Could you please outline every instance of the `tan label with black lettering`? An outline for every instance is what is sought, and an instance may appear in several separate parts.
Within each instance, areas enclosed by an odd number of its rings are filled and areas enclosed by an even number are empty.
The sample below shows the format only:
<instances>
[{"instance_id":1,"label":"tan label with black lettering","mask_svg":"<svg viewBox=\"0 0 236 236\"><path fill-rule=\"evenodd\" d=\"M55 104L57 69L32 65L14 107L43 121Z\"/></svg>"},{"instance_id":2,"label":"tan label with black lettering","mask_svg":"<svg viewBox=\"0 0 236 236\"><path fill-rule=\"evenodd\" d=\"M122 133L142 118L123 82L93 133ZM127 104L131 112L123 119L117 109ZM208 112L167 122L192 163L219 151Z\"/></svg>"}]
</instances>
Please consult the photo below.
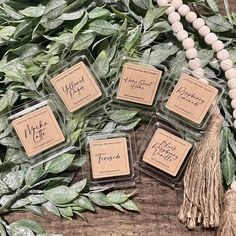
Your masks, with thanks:
<instances>
[{"instance_id":1,"label":"tan label with black lettering","mask_svg":"<svg viewBox=\"0 0 236 236\"><path fill-rule=\"evenodd\" d=\"M162 73L163 72L153 67L144 66L130 63L126 63L123 67L122 74L119 83L117 94L117 99L128 101L132 102L151 106L152 105L157 92L157 90L160 80Z\"/></svg>"},{"instance_id":2,"label":"tan label with black lettering","mask_svg":"<svg viewBox=\"0 0 236 236\"><path fill-rule=\"evenodd\" d=\"M64 136L56 119L50 107L46 105L45 107L38 109L23 116L14 120L12 124L26 152L29 157L31 157L40 153L64 141L65 140Z\"/></svg>"},{"instance_id":3,"label":"tan label with black lettering","mask_svg":"<svg viewBox=\"0 0 236 236\"><path fill-rule=\"evenodd\" d=\"M92 172L93 178L102 178L120 176L126 175L130 174L130 170L128 153L127 144L126 138L110 138L112 139L108 139L91 141L89 145L90 147L90 155L92 168Z\"/></svg>"},{"instance_id":4,"label":"tan label with black lettering","mask_svg":"<svg viewBox=\"0 0 236 236\"><path fill-rule=\"evenodd\" d=\"M202 121L213 102L218 94L218 90L212 86L204 83L186 74L182 74L173 91L170 97L167 102L166 107L170 110L194 122L194 123L201 124Z\"/></svg>"},{"instance_id":5,"label":"tan label with black lettering","mask_svg":"<svg viewBox=\"0 0 236 236\"><path fill-rule=\"evenodd\" d=\"M79 63L73 66L69 69L51 79L52 84L63 101L69 111L73 112L81 108L100 97L102 93L96 82L94 77L83 62L79 62Z\"/></svg>"},{"instance_id":6,"label":"tan label with black lettering","mask_svg":"<svg viewBox=\"0 0 236 236\"><path fill-rule=\"evenodd\" d=\"M155 133L145 152L143 157L143 161L173 176L176 176L180 168L188 153L192 146L192 144L166 131L160 128L158 128Z\"/></svg>"}]
</instances>

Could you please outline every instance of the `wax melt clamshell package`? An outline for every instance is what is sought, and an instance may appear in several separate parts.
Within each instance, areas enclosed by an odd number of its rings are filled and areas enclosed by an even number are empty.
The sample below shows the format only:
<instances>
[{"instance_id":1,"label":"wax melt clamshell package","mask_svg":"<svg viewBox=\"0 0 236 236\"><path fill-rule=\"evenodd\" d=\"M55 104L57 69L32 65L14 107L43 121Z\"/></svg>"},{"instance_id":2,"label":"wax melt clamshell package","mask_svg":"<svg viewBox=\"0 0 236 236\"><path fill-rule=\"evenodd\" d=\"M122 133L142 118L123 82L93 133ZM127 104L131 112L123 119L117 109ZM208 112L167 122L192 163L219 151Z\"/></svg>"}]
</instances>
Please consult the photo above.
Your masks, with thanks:
<instances>
[{"instance_id":1,"label":"wax melt clamshell package","mask_svg":"<svg viewBox=\"0 0 236 236\"><path fill-rule=\"evenodd\" d=\"M64 124L64 120L61 119L61 115L58 110L57 105L54 103L55 99L55 95L48 95L48 96L32 102L26 103L24 105L17 108L8 113L8 121L11 128L12 133L12 137L15 139L24 155L29 161L32 167L36 166L52 159L64 153L73 149L70 139L66 132Z\"/></svg>"},{"instance_id":2,"label":"wax melt clamshell package","mask_svg":"<svg viewBox=\"0 0 236 236\"><path fill-rule=\"evenodd\" d=\"M181 182L187 164L195 146L195 139L191 135L187 133L183 130L178 130L171 126L169 122L161 119L155 115L151 120L146 129L137 147L138 159L138 166L139 170L164 183L168 185L173 187Z\"/></svg>"},{"instance_id":3,"label":"wax melt clamshell package","mask_svg":"<svg viewBox=\"0 0 236 236\"><path fill-rule=\"evenodd\" d=\"M137 165L136 156L136 152L135 137L133 132L106 131L101 133L97 132L87 133L84 144L85 151L87 156L89 160L83 167L83 171L91 182L91 190L97 190L109 188L124 188L128 187L135 186L136 182L138 179L138 169L134 167Z\"/></svg>"},{"instance_id":4,"label":"wax melt clamshell package","mask_svg":"<svg viewBox=\"0 0 236 236\"><path fill-rule=\"evenodd\" d=\"M76 114L88 115L95 111L99 109L110 100L105 88L106 80L104 79L100 80L99 75L99 71L96 67L96 62L95 64L93 58L89 51L85 50L78 53L75 53L65 58L57 64L50 68L45 85L45 87L48 92L56 94L58 102L66 109L64 109L69 115L73 116Z\"/></svg>"},{"instance_id":5,"label":"wax melt clamshell package","mask_svg":"<svg viewBox=\"0 0 236 236\"><path fill-rule=\"evenodd\" d=\"M113 103L127 106L139 108L143 110L147 110L151 111L155 110L158 99L161 93L160 92L163 86L163 82L167 76L167 68L163 65L157 64L155 65L150 62L146 62L143 58L131 58L126 56L122 56L118 67L118 71L115 80L114 88L112 97L113 99Z\"/></svg>"},{"instance_id":6,"label":"wax melt clamshell package","mask_svg":"<svg viewBox=\"0 0 236 236\"><path fill-rule=\"evenodd\" d=\"M223 87L217 83L217 79L206 79L210 83L203 82L199 76L194 74L191 70L183 69L181 75L176 75L172 81L172 84L169 78L162 91L162 101L158 105L157 110L157 114L172 122L174 122L183 128L195 133L206 130L207 126L210 116L216 107L224 91Z\"/></svg>"}]
</instances>

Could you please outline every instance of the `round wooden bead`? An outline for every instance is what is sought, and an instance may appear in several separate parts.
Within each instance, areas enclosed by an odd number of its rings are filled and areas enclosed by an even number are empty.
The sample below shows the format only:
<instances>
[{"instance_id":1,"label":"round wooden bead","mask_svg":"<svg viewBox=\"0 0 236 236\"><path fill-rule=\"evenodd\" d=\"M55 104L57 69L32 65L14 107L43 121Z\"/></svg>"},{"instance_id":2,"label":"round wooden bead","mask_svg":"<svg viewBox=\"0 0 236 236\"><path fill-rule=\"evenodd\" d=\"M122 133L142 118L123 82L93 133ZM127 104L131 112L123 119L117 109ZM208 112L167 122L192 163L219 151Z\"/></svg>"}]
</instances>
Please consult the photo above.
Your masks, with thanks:
<instances>
[{"instance_id":1,"label":"round wooden bead","mask_svg":"<svg viewBox=\"0 0 236 236\"><path fill-rule=\"evenodd\" d=\"M183 4L182 0L172 0L171 4L175 7L176 11L180 6L184 5Z\"/></svg>"},{"instance_id":2,"label":"round wooden bead","mask_svg":"<svg viewBox=\"0 0 236 236\"><path fill-rule=\"evenodd\" d=\"M236 191L236 181L235 180L231 183L230 187L235 193Z\"/></svg>"},{"instance_id":3,"label":"round wooden bead","mask_svg":"<svg viewBox=\"0 0 236 236\"><path fill-rule=\"evenodd\" d=\"M227 84L230 89L236 89L236 79L232 79L228 81Z\"/></svg>"},{"instance_id":4,"label":"round wooden bead","mask_svg":"<svg viewBox=\"0 0 236 236\"><path fill-rule=\"evenodd\" d=\"M193 23L193 27L197 30L198 30L205 25L205 21L201 18L198 18L194 20Z\"/></svg>"},{"instance_id":5,"label":"round wooden bead","mask_svg":"<svg viewBox=\"0 0 236 236\"><path fill-rule=\"evenodd\" d=\"M229 54L228 50L224 49L220 51L217 53L217 59L221 61L228 59L230 55Z\"/></svg>"},{"instance_id":6,"label":"round wooden bead","mask_svg":"<svg viewBox=\"0 0 236 236\"><path fill-rule=\"evenodd\" d=\"M188 48L193 48L194 46L194 40L191 38L187 38L183 40L182 45L185 50L190 49Z\"/></svg>"},{"instance_id":7,"label":"round wooden bead","mask_svg":"<svg viewBox=\"0 0 236 236\"><path fill-rule=\"evenodd\" d=\"M233 67L233 63L231 59L227 59L222 61L221 60L220 66L223 71L226 71L232 68Z\"/></svg>"},{"instance_id":8,"label":"round wooden bead","mask_svg":"<svg viewBox=\"0 0 236 236\"><path fill-rule=\"evenodd\" d=\"M206 44L211 45L216 41L217 41L218 38L217 37L215 33L210 33L206 35L204 39L206 43Z\"/></svg>"},{"instance_id":9,"label":"round wooden bead","mask_svg":"<svg viewBox=\"0 0 236 236\"><path fill-rule=\"evenodd\" d=\"M236 89L231 89L229 92L229 96L232 100L235 99L236 99Z\"/></svg>"},{"instance_id":10,"label":"round wooden bead","mask_svg":"<svg viewBox=\"0 0 236 236\"><path fill-rule=\"evenodd\" d=\"M231 102L231 107L234 109L236 109L236 99L233 99Z\"/></svg>"},{"instance_id":11,"label":"round wooden bead","mask_svg":"<svg viewBox=\"0 0 236 236\"><path fill-rule=\"evenodd\" d=\"M184 4L178 8L178 11L181 16L185 17L190 11L190 9L188 5Z\"/></svg>"},{"instance_id":12,"label":"round wooden bead","mask_svg":"<svg viewBox=\"0 0 236 236\"><path fill-rule=\"evenodd\" d=\"M236 109L235 111L234 109L233 114L234 119L236 119Z\"/></svg>"},{"instance_id":13,"label":"round wooden bead","mask_svg":"<svg viewBox=\"0 0 236 236\"><path fill-rule=\"evenodd\" d=\"M166 15L168 15L174 12L175 12L175 8L172 6L170 6L165 12Z\"/></svg>"},{"instance_id":14,"label":"round wooden bead","mask_svg":"<svg viewBox=\"0 0 236 236\"><path fill-rule=\"evenodd\" d=\"M194 77L198 79L202 79L206 80L208 82L206 79L204 79L204 70L202 68L198 68L194 70L193 71L192 73ZM202 81L203 83L203 80Z\"/></svg>"},{"instance_id":15,"label":"round wooden bead","mask_svg":"<svg viewBox=\"0 0 236 236\"><path fill-rule=\"evenodd\" d=\"M177 33L182 30L183 30L183 24L181 22L177 22L173 24L172 24L171 28L172 26L172 31L175 33Z\"/></svg>"},{"instance_id":16,"label":"round wooden bead","mask_svg":"<svg viewBox=\"0 0 236 236\"><path fill-rule=\"evenodd\" d=\"M215 41L212 45L212 49L216 52L218 52L222 50L223 48L224 50L224 45L222 41L220 40Z\"/></svg>"},{"instance_id":17,"label":"round wooden bead","mask_svg":"<svg viewBox=\"0 0 236 236\"><path fill-rule=\"evenodd\" d=\"M210 28L208 26L204 26L202 27L198 30L198 31L201 36L204 37L208 34L210 33Z\"/></svg>"},{"instance_id":18,"label":"round wooden bead","mask_svg":"<svg viewBox=\"0 0 236 236\"><path fill-rule=\"evenodd\" d=\"M173 24L180 21L181 17L180 16L177 12L174 12L170 14L169 13L168 20L170 23L171 24Z\"/></svg>"},{"instance_id":19,"label":"round wooden bead","mask_svg":"<svg viewBox=\"0 0 236 236\"><path fill-rule=\"evenodd\" d=\"M157 4L160 6L164 6L168 5L168 0L157 0Z\"/></svg>"},{"instance_id":20,"label":"round wooden bead","mask_svg":"<svg viewBox=\"0 0 236 236\"><path fill-rule=\"evenodd\" d=\"M186 50L186 57L189 59L193 59L197 57L197 50L194 48L190 48Z\"/></svg>"},{"instance_id":21,"label":"round wooden bead","mask_svg":"<svg viewBox=\"0 0 236 236\"><path fill-rule=\"evenodd\" d=\"M191 11L186 15L186 20L190 23L192 23L196 18L197 20L197 16L195 12Z\"/></svg>"},{"instance_id":22,"label":"round wooden bead","mask_svg":"<svg viewBox=\"0 0 236 236\"><path fill-rule=\"evenodd\" d=\"M177 39L180 41L182 41L188 38L188 32L184 30L179 31L176 35Z\"/></svg>"},{"instance_id":23,"label":"round wooden bead","mask_svg":"<svg viewBox=\"0 0 236 236\"><path fill-rule=\"evenodd\" d=\"M236 79L236 69L234 68L232 68L230 69L225 72L225 76L227 80L229 80Z\"/></svg>"},{"instance_id":24,"label":"round wooden bead","mask_svg":"<svg viewBox=\"0 0 236 236\"><path fill-rule=\"evenodd\" d=\"M193 58L195 59L190 60L188 64L190 69L193 70L194 70L201 67L201 61L197 58Z\"/></svg>"}]
</instances>

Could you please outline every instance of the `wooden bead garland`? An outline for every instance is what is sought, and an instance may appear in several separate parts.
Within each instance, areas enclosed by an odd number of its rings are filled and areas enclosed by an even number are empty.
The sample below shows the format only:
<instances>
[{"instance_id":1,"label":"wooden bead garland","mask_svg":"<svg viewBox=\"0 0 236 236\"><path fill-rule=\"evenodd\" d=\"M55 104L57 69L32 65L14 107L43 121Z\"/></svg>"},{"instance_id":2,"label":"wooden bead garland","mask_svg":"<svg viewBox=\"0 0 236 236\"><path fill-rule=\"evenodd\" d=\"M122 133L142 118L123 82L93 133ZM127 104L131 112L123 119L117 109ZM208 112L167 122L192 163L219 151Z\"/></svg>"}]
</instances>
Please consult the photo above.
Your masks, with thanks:
<instances>
[{"instance_id":1,"label":"wooden bead garland","mask_svg":"<svg viewBox=\"0 0 236 236\"><path fill-rule=\"evenodd\" d=\"M180 221L187 222L188 228L194 228L196 224L202 222L204 227L215 227L220 226L220 230L224 232L220 236L225 235L226 229L231 232L234 226L231 222L224 222L223 225L220 225L220 216L221 200L223 191L221 181L220 161L218 160L219 154L219 136L222 119L219 109L216 105L213 113L211 127L208 129L212 131L206 133L199 145L195 158L196 159L200 158L198 165L204 165L203 170L205 174L200 177L195 178L196 170L201 172L201 170L194 165L189 164L186 173L184 180L185 189L184 194L184 200L180 210L179 217ZM233 108L234 126L236 129L236 70L233 66L233 62L229 57L229 52L224 47L223 42L219 40L216 34L211 32L210 28L205 25L205 21L201 18L197 18L197 14L191 10L187 5L182 4L182 0L172 0L171 4L179 13L172 12L168 15L168 19L179 41L182 41L183 46L186 51L186 56L189 60L189 68L193 70L192 74L203 82L209 83L204 77L204 71L201 67L201 63L199 59L197 59L197 51L195 51L194 44L189 39L183 29L183 25L179 22L181 17L179 16L184 16L189 23L192 23L194 29L198 30L199 34L203 37L206 44L210 45L217 54L217 58L220 62L221 69L225 72L225 76L228 81L227 83L230 90L228 96L232 99L231 106ZM209 169L214 168L213 178L208 182L205 177L210 175ZM236 200L236 181L234 181L231 186L232 192L234 192ZM209 153L210 161L206 159L207 153ZM193 182L189 181L190 176L194 178ZM230 220L235 220L236 217L231 217ZM229 218L228 216L224 216L224 220ZM211 129L214 125L214 134ZM204 191L200 193L198 192L204 189ZM223 214L228 214L224 210ZM210 197L206 202L205 199ZM172 7L170 11L174 11Z\"/></svg>"},{"instance_id":2,"label":"wooden bead garland","mask_svg":"<svg viewBox=\"0 0 236 236\"><path fill-rule=\"evenodd\" d=\"M188 5L182 3L182 0L171 0L171 6L167 9L166 14L168 15L168 19L171 25L172 25L172 29L179 41L182 41L183 48L186 50L186 56L189 60L189 68L193 70L196 75L202 74L199 69L201 64L199 59L195 58L197 57L196 48L194 51L194 43L192 39L185 36L187 35L180 20L182 18L179 16L185 16L186 20L193 25L193 26L204 39L207 45L211 45L212 49L217 53L217 58L220 62L220 66L223 71L225 71L225 76L227 80L232 80L228 82L228 86L230 90L229 95L231 99L236 99L236 91L235 87L236 83L236 70L233 66L233 63L231 59L229 59L229 53L225 48L224 50L224 45L222 41L220 41L215 33L211 33L211 31L209 27L205 25L205 21L201 18L197 18L197 14L195 12L191 11ZM159 6L160 6L168 2L163 0L158 0L157 2ZM235 101L231 103L233 109L236 109ZM234 123L234 127L236 128L236 123ZM204 78L203 79L204 81L208 81ZM178 13L174 10L178 10Z\"/></svg>"}]
</instances>

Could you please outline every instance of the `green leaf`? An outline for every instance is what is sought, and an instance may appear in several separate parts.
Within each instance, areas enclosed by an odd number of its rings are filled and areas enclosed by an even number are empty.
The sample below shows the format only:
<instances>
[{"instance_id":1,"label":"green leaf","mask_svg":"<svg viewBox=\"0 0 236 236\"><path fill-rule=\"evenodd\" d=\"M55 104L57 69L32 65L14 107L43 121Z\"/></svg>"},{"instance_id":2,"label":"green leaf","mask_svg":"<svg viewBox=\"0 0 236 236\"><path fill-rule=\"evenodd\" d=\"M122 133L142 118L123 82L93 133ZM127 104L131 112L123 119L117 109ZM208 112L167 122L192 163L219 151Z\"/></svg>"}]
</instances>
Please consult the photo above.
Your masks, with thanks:
<instances>
[{"instance_id":1,"label":"green leaf","mask_svg":"<svg viewBox=\"0 0 236 236\"><path fill-rule=\"evenodd\" d=\"M169 32L172 30L170 24L169 25L168 21L164 20L165 21L162 21L155 23L151 29L150 30L162 32L160 33Z\"/></svg>"},{"instance_id":2,"label":"green leaf","mask_svg":"<svg viewBox=\"0 0 236 236\"><path fill-rule=\"evenodd\" d=\"M114 109L116 110L111 110L107 113L109 118L114 121L118 123L121 123L129 121L131 119L136 115L137 115L140 110L136 109Z\"/></svg>"},{"instance_id":3,"label":"green leaf","mask_svg":"<svg viewBox=\"0 0 236 236\"><path fill-rule=\"evenodd\" d=\"M96 59L93 66L94 66L95 70L97 73L99 77L99 78L103 78L109 71L110 66L109 53L107 51L103 50L102 50Z\"/></svg>"},{"instance_id":4,"label":"green leaf","mask_svg":"<svg viewBox=\"0 0 236 236\"><path fill-rule=\"evenodd\" d=\"M215 0L206 0L208 5L209 5L209 6L215 13L219 12L219 9L217 4Z\"/></svg>"},{"instance_id":5,"label":"green leaf","mask_svg":"<svg viewBox=\"0 0 236 236\"><path fill-rule=\"evenodd\" d=\"M69 134L75 131L77 127L79 122L81 122L77 119L71 119L67 122L66 127L67 134L68 132ZM84 120L80 121L83 122L83 121Z\"/></svg>"},{"instance_id":6,"label":"green leaf","mask_svg":"<svg viewBox=\"0 0 236 236\"><path fill-rule=\"evenodd\" d=\"M89 15L85 14L81 21L79 23L73 27L72 32L75 37L79 32L86 24L88 20L88 16Z\"/></svg>"},{"instance_id":7,"label":"green leaf","mask_svg":"<svg viewBox=\"0 0 236 236\"><path fill-rule=\"evenodd\" d=\"M24 207L26 208L25 209L30 212L38 216L41 216L42 218L43 214L42 210L40 206L32 205L28 205Z\"/></svg>"},{"instance_id":8,"label":"green leaf","mask_svg":"<svg viewBox=\"0 0 236 236\"><path fill-rule=\"evenodd\" d=\"M127 210L132 211L139 211L139 210L135 203L131 200L127 200L127 201L121 204L121 206Z\"/></svg>"},{"instance_id":9,"label":"green leaf","mask_svg":"<svg viewBox=\"0 0 236 236\"><path fill-rule=\"evenodd\" d=\"M6 184L6 183L1 180L0 181L0 196L4 194L6 194L10 192L10 190Z\"/></svg>"},{"instance_id":10,"label":"green leaf","mask_svg":"<svg viewBox=\"0 0 236 236\"><path fill-rule=\"evenodd\" d=\"M100 18L104 18L103 19L108 17L111 14L109 10L99 7L97 7L95 8L90 11L88 15L90 19Z\"/></svg>"},{"instance_id":11,"label":"green leaf","mask_svg":"<svg viewBox=\"0 0 236 236\"><path fill-rule=\"evenodd\" d=\"M5 160L16 164L21 164L25 162L27 162L27 160L24 154L24 153L21 152L17 149L13 149L15 148L8 147L7 152L5 158Z\"/></svg>"},{"instance_id":12,"label":"green leaf","mask_svg":"<svg viewBox=\"0 0 236 236\"><path fill-rule=\"evenodd\" d=\"M72 207L68 207L64 208L58 208L60 212L61 215L65 218L71 220L72 218L71 217L73 216L73 212L71 208Z\"/></svg>"},{"instance_id":13,"label":"green leaf","mask_svg":"<svg viewBox=\"0 0 236 236\"><path fill-rule=\"evenodd\" d=\"M132 32L127 39L125 43L125 48L128 52L129 51L133 48L136 48L140 41L141 35L141 30L139 26L135 28L133 32L132 30Z\"/></svg>"},{"instance_id":14,"label":"green leaf","mask_svg":"<svg viewBox=\"0 0 236 236\"><path fill-rule=\"evenodd\" d=\"M144 18L144 31L148 30L152 25L155 19L159 18L160 17L165 14L166 9L170 6L161 6L163 7L153 8L149 8Z\"/></svg>"},{"instance_id":15,"label":"green leaf","mask_svg":"<svg viewBox=\"0 0 236 236\"><path fill-rule=\"evenodd\" d=\"M75 12L68 13L64 13L57 19L65 20L70 20L68 21L73 20L74 20L78 19L82 17L84 13L84 9L83 8Z\"/></svg>"},{"instance_id":16,"label":"green leaf","mask_svg":"<svg viewBox=\"0 0 236 236\"><path fill-rule=\"evenodd\" d=\"M99 20L101 19L93 21L89 25L89 29L92 30L98 34L105 36L110 35L116 32L116 28L109 22L104 20Z\"/></svg>"},{"instance_id":17,"label":"green leaf","mask_svg":"<svg viewBox=\"0 0 236 236\"><path fill-rule=\"evenodd\" d=\"M0 37L6 40L9 40L11 36L15 33L16 27L12 26L7 26L3 27L0 31Z\"/></svg>"},{"instance_id":18,"label":"green leaf","mask_svg":"<svg viewBox=\"0 0 236 236\"><path fill-rule=\"evenodd\" d=\"M15 223L13 223L9 225L8 232L10 236L35 236L32 230L26 227L19 225L21 224Z\"/></svg>"},{"instance_id":19,"label":"green leaf","mask_svg":"<svg viewBox=\"0 0 236 236\"><path fill-rule=\"evenodd\" d=\"M42 204L43 207L49 212L59 217L60 217L60 213L58 209L55 205L48 201L48 202Z\"/></svg>"},{"instance_id":20,"label":"green leaf","mask_svg":"<svg viewBox=\"0 0 236 236\"><path fill-rule=\"evenodd\" d=\"M44 170L43 165L38 165L40 166L37 166L33 168L29 168L27 172L26 173L25 177L25 181L28 186L31 186L37 182L43 174L44 172Z\"/></svg>"},{"instance_id":21,"label":"green leaf","mask_svg":"<svg viewBox=\"0 0 236 236\"><path fill-rule=\"evenodd\" d=\"M9 106L13 105L13 103L14 103L16 99L15 99L17 94L12 90L8 90L2 98L1 96L0 103L0 112L1 112ZM16 143L15 141L14 143Z\"/></svg>"},{"instance_id":22,"label":"green leaf","mask_svg":"<svg viewBox=\"0 0 236 236\"><path fill-rule=\"evenodd\" d=\"M47 163L45 167L45 171L49 173L53 173L55 174L60 173L64 171L70 167L72 163L75 156L74 154L70 154L66 153L66 154L61 155L48 162Z\"/></svg>"},{"instance_id":23,"label":"green leaf","mask_svg":"<svg viewBox=\"0 0 236 236\"><path fill-rule=\"evenodd\" d=\"M199 58L201 62L201 66L203 67L207 65L211 60L213 56L214 52L212 51L214 50L202 49L198 51L198 58Z\"/></svg>"},{"instance_id":24,"label":"green leaf","mask_svg":"<svg viewBox=\"0 0 236 236\"><path fill-rule=\"evenodd\" d=\"M89 199L83 196L80 196L79 198L73 201L75 204L83 208L91 211L95 211L95 210Z\"/></svg>"},{"instance_id":25,"label":"green leaf","mask_svg":"<svg viewBox=\"0 0 236 236\"><path fill-rule=\"evenodd\" d=\"M73 184L70 188L74 190L75 192L80 193L85 187L87 183L87 179L84 179L80 181Z\"/></svg>"},{"instance_id":26,"label":"green leaf","mask_svg":"<svg viewBox=\"0 0 236 236\"><path fill-rule=\"evenodd\" d=\"M234 63L236 63L236 48L235 47L227 49L229 50L230 58L233 62Z\"/></svg>"},{"instance_id":27,"label":"green leaf","mask_svg":"<svg viewBox=\"0 0 236 236\"><path fill-rule=\"evenodd\" d=\"M46 6L45 16L50 19L54 19L58 17L62 13L65 8L67 4L68 3L64 0L50 0L48 4Z\"/></svg>"},{"instance_id":28,"label":"green leaf","mask_svg":"<svg viewBox=\"0 0 236 236\"><path fill-rule=\"evenodd\" d=\"M81 34L75 41L72 47L72 50L78 50L78 51L86 49L90 47L94 41L95 37L96 37L94 33L83 33L85 34Z\"/></svg>"},{"instance_id":29,"label":"green leaf","mask_svg":"<svg viewBox=\"0 0 236 236\"><path fill-rule=\"evenodd\" d=\"M87 221L87 220L80 212L76 211L73 212L76 214L85 221Z\"/></svg>"},{"instance_id":30,"label":"green leaf","mask_svg":"<svg viewBox=\"0 0 236 236\"><path fill-rule=\"evenodd\" d=\"M228 127L224 127L221 131L221 137L220 139L221 141L220 146L220 150L222 154L225 150L226 152L226 148L228 151L228 136L230 132L229 128Z\"/></svg>"},{"instance_id":31,"label":"green leaf","mask_svg":"<svg viewBox=\"0 0 236 236\"><path fill-rule=\"evenodd\" d=\"M113 203L118 204L119 204L123 203L127 201L129 197L128 195L124 193L125 192L120 190L117 190L113 191L107 194L108 199Z\"/></svg>"},{"instance_id":32,"label":"green leaf","mask_svg":"<svg viewBox=\"0 0 236 236\"><path fill-rule=\"evenodd\" d=\"M212 31L217 32L225 32L231 30L231 25L223 16L219 15L214 15L216 16L210 16L212 17L205 18L206 23Z\"/></svg>"},{"instance_id":33,"label":"green leaf","mask_svg":"<svg viewBox=\"0 0 236 236\"><path fill-rule=\"evenodd\" d=\"M14 19L18 20L22 20L20 19L24 18L24 16L20 14L15 10L11 7L6 4L3 3L3 6L4 10L7 14L9 16Z\"/></svg>"},{"instance_id":34,"label":"green leaf","mask_svg":"<svg viewBox=\"0 0 236 236\"><path fill-rule=\"evenodd\" d=\"M72 162L72 166L81 167L88 161L88 159L87 155L82 155L74 159L73 164Z\"/></svg>"},{"instance_id":35,"label":"green leaf","mask_svg":"<svg viewBox=\"0 0 236 236\"><path fill-rule=\"evenodd\" d=\"M26 197L27 198L21 198L16 201L11 207L11 208L15 209L24 207L30 204L30 200Z\"/></svg>"},{"instance_id":36,"label":"green leaf","mask_svg":"<svg viewBox=\"0 0 236 236\"><path fill-rule=\"evenodd\" d=\"M140 118L136 118L135 120L130 123L122 125L117 126L116 130L122 131L126 131L134 129L139 123L141 120Z\"/></svg>"},{"instance_id":37,"label":"green leaf","mask_svg":"<svg viewBox=\"0 0 236 236\"><path fill-rule=\"evenodd\" d=\"M4 226L0 223L0 235L3 236L7 236Z\"/></svg>"},{"instance_id":38,"label":"green leaf","mask_svg":"<svg viewBox=\"0 0 236 236\"><path fill-rule=\"evenodd\" d=\"M100 192L96 192L88 194L89 199L95 204L99 206L105 206L103 207L112 206L112 204L104 193Z\"/></svg>"},{"instance_id":39,"label":"green leaf","mask_svg":"<svg viewBox=\"0 0 236 236\"><path fill-rule=\"evenodd\" d=\"M147 32L146 32L142 35L140 45L141 47L148 46L157 38L160 33L159 31L149 31Z\"/></svg>"},{"instance_id":40,"label":"green leaf","mask_svg":"<svg viewBox=\"0 0 236 236\"><path fill-rule=\"evenodd\" d=\"M78 195L74 190L69 188L70 187L64 186L57 186L57 187L47 190L44 193L45 197L51 202L55 204L62 205L67 203L75 199Z\"/></svg>"},{"instance_id":41,"label":"green leaf","mask_svg":"<svg viewBox=\"0 0 236 236\"><path fill-rule=\"evenodd\" d=\"M141 8L146 10L147 9L149 8L149 2L151 1L147 0L132 0L135 4Z\"/></svg>"},{"instance_id":42,"label":"green leaf","mask_svg":"<svg viewBox=\"0 0 236 236\"><path fill-rule=\"evenodd\" d=\"M112 203L112 206L121 212L124 212L124 209L118 204Z\"/></svg>"},{"instance_id":43,"label":"green leaf","mask_svg":"<svg viewBox=\"0 0 236 236\"><path fill-rule=\"evenodd\" d=\"M15 39L19 38L19 37L28 33L31 32L32 22L31 20L25 20L23 21L17 26L14 34L13 37Z\"/></svg>"},{"instance_id":44,"label":"green leaf","mask_svg":"<svg viewBox=\"0 0 236 236\"><path fill-rule=\"evenodd\" d=\"M37 205L42 204L46 202L47 202L47 200L43 194L38 194L36 195L32 195L28 196L28 198L32 205Z\"/></svg>"},{"instance_id":45,"label":"green leaf","mask_svg":"<svg viewBox=\"0 0 236 236\"><path fill-rule=\"evenodd\" d=\"M222 163L221 161L221 165L223 176L227 185L230 185L234 179L234 175L236 170L236 164L235 160L230 152L226 151L221 155Z\"/></svg>"},{"instance_id":46,"label":"green leaf","mask_svg":"<svg viewBox=\"0 0 236 236\"><path fill-rule=\"evenodd\" d=\"M39 234L45 233L45 229L39 224L35 221L28 219L25 219L18 221L17 224L26 228L31 229L34 233Z\"/></svg>"},{"instance_id":47,"label":"green leaf","mask_svg":"<svg viewBox=\"0 0 236 236\"><path fill-rule=\"evenodd\" d=\"M176 54L179 49L178 48L178 47L171 42L167 42L169 43L162 43L158 44L153 47L154 51L152 51L149 58L149 62L155 65L157 65L161 63L165 60L170 56Z\"/></svg>"},{"instance_id":48,"label":"green leaf","mask_svg":"<svg viewBox=\"0 0 236 236\"><path fill-rule=\"evenodd\" d=\"M24 179L25 173L22 169L21 171L17 171L11 172L7 174L6 175L3 179L3 180L8 187L12 190L15 190L21 187L23 183Z\"/></svg>"},{"instance_id":49,"label":"green leaf","mask_svg":"<svg viewBox=\"0 0 236 236\"><path fill-rule=\"evenodd\" d=\"M62 20L58 18L50 20L46 18L42 20L40 21L42 22L40 22L42 26L48 30L51 30L56 28L63 24L64 20Z\"/></svg>"},{"instance_id":50,"label":"green leaf","mask_svg":"<svg viewBox=\"0 0 236 236\"><path fill-rule=\"evenodd\" d=\"M57 43L63 44L68 47L74 42L74 35L71 33L64 33L59 36L57 37L50 37L46 35L44 37L52 41L59 42Z\"/></svg>"},{"instance_id":51,"label":"green leaf","mask_svg":"<svg viewBox=\"0 0 236 236\"><path fill-rule=\"evenodd\" d=\"M40 17L44 14L46 7L40 4L41 5L35 6L37 7L31 6L19 11L22 14L28 17Z\"/></svg>"}]
</instances>

